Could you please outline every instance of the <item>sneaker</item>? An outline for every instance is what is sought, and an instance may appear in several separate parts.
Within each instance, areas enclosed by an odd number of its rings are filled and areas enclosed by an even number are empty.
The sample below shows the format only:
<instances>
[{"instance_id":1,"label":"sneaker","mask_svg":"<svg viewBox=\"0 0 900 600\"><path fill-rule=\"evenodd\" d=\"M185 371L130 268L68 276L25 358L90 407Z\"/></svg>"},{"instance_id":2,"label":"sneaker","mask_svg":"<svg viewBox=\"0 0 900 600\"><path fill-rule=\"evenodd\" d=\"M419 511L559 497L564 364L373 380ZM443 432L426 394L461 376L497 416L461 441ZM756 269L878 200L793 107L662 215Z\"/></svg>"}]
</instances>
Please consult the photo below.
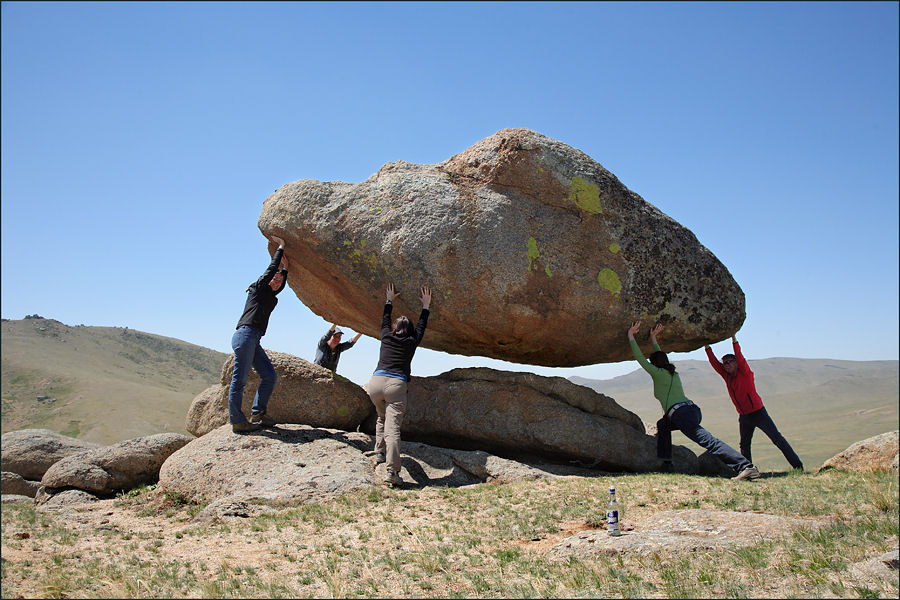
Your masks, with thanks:
<instances>
[{"instance_id":1,"label":"sneaker","mask_svg":"<svg viewBox=\"0 0 900 600\"><path fill-rule=\"evenodd\" d=\"M399 485L403 483L403 481L399 474L395 473L394 471L388 470L385 480L385 483L392 486Z\"/></svg>"},{"instance_id":2,"label":"sneaker","mask_svg":"<svg viewBox=\"0 0 900 600\"><path fill-rule=\"evenodd\" d=\"M248 422L244 422L242 423L238 423L232 424L232 429L233 433L243 433L257 431L261 429L261 427L259 424Z\"/></svg>"},{"instance_id":3,"label":"sneaker","mask_svg":"<svg viewBox=\"0 0 900 600\"><path fill-rule=\"evenodd\" d=\"M760 478L760 474L758 470L755 466L752 465L742 470L737 476L732 479L739 480L754 480Z\"/></svg>"},{"instance_id":4,"label":"sneaker","mask_svg":"<svg viewBox=\"0 0 900 600\"><path fill-rule=\"evenodd\" d=\"M262 427L271 427L277 424L275 420L267 415L265 412L255 414L251 414L250 422L258 425Z\"/></svg>"}]
</instances>

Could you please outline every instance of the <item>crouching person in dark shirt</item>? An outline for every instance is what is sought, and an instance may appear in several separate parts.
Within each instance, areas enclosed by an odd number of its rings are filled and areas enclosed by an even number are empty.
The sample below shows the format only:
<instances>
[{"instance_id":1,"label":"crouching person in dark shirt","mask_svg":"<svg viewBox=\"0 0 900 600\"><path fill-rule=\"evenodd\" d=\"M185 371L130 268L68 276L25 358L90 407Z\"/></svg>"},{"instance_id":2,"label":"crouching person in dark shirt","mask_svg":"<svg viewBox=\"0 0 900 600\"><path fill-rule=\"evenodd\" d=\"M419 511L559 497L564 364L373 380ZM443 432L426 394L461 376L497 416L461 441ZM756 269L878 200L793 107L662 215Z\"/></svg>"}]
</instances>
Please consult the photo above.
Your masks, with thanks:
<instances>
[{"instance_id":1,"label":"crouching person in dark shirt","mask_svg":"<svg viewBox=\"0 0 900 600\"><path fill-rule=\"evenodd\" d=\"M314 363L335 372L342 352L349 349L354 346L362 334L358 333L348 342L341 342L342 334L335 322L318 343Z\"/></svg>"},{"instance_id":2,"label":"crouching person in dark shirt","mask_svg":"<svg viewBox=\"0 0 900 600\"><path fill-rule=\"evenodd\" d=\"M276 372L260 343L261 337L265 334L270 316L278 301L277 296L286 285L288 261L284 256L284 242L281 238L272 236L271 240L279 245L265 273L247 288L248 295L244 310L232 339L234 354L233 375L229 390L229 418L233 432L239 433L257 430L275 425L275 421L266 414L266 408L276 382ZM249 423L242 409L243 392L251 366L255 369L261 378L253 403Z\"/></svg>"},{"instance_id":3,"label":"crouching person in dark shirt","mask_svg":"<svg viewBox=\"0 0 900 600\"><path fill-rule=\"evenodd\" d=\"M422 310L417 324L414 329L411 322L406 316L399 317L391 324L392 300L399 294L391 283L386 288L386 302L383 313L381 328L381 341L379 361L366 390L377 411L375 453L385 457L386 467L386 483L390 485L401 484L400 431L406 407L407 387L411 372L411 361L426 329L432 294L427 286L421 287Z\"/></svg>"}]
</instances>

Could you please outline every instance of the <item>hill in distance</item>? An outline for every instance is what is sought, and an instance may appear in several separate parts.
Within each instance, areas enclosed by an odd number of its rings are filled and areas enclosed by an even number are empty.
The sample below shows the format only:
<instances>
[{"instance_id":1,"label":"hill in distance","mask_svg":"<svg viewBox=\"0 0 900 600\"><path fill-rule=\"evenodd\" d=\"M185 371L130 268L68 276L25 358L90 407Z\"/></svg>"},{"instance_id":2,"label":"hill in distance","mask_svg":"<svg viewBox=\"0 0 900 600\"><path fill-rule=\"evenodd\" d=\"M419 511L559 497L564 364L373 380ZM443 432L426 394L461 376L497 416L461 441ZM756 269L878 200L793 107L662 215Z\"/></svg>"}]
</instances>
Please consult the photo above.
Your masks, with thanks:
<instances>
[{"instance_id":1,"label":"hill in distance","mask_svg":"<svg viewBox=\"0 0 900 600\"><path fill-rule=\"evenodd\" d=\"M2 375L2 433L25 428L46 428L103 445L160 432L184 433L185 416L194 396L219 380L227 354L171 338L118 327L73 326L35 316L20 320L2 321ZM824 461L859 440L898 429L898 361L851 361L820 359L768 358L759 360L748 359L766 408L808 469L818 468ZM722 380L706 361L687 360L674 362L682 378L687 396L701 406L704 426L722 440L738 449L737 416ZM638 366L632 373L605 381L571 376L571 380L611 397L652 426L661 415L660 405L653 396L650 377ZM753 460L763 470L788 470L788 463L760 430L754 435ZM698 453L703 450L677 431L672 440Z\"/></svg>"},{"instance_id":2,"label":"hill in distance","mask_svg":"<svg viewBox=\"0 0 900 600\"><path fill-rule=\"evenodd\" d=\"M0 394L2 398L2 432L28 428L46 428L71 436L101 444L109 444L136 437L164 432L187 433L184 428L187 411L194 396L219 380L223 364L229 355L174 339L120 327L69 326L55 320L35 316L20 320L3 320L0 353Z\"/></svg>"},{"instance_id":3,"label":"hill in distance","mask_svg":"<svg viewBox=\"0 0 900 600\"><path fill-rule=\"evenodd\" d=\"M770 358L755 360L748 357L748 362L755 375L756 386L768 412L808 469L818 468L826 460L860 440L898 428L898 361L855 361L820 359ZM739 448L738 416L730 399L724 382L707 361L685 360L672 362L681 376L686 396L699 405L703 414L702 425L710 432L735 448ZM646 424L654 425L661 416L661 406L653 396L651 378L638 366L634 372L608 380L594 380L577 377L569 378L575 383L589 387L614 399L625 408L639 415ZM789 464L765 434L756 429L752 446L754 463L763 470L788 470ZM673 432L673 441L699 453L702 449L679 432Z\"/></svg>"}]
</instances>

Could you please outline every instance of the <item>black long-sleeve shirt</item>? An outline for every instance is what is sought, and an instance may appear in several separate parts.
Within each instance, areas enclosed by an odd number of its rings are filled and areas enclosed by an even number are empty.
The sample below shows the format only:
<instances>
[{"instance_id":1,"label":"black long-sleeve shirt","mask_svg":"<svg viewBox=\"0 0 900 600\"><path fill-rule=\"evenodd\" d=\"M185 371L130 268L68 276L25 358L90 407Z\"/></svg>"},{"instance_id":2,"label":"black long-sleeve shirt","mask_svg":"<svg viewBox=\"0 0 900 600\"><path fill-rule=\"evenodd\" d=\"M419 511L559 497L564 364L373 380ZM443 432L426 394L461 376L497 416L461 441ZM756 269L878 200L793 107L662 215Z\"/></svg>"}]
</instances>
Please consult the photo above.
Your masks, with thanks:
<instances>
[{"instance_id":1,"label":"black long-sleeve shirt","mask_svg":"<svg viewBox=\"0 0 900 600\"><path fill-rule=\"evenodd\" d=\"M342 342L336 346L333 350L329 344L334 332L329 329L323 337L318 341L314 363L335 372L342 352L349 349L355 345L355 341Z\"/></svg>"},{"instance_id":2,"label":"black long-sleeve shirt","mask_svg":"<svg viewBox=\"0 0 900 600\"><path fill-rule=\"evenodd\" d=\"M259 331L261 336L265 334L270 316L278 302L277 295L285 288L288 273L286 269L280 269L284 279L278 290L272 290L270 283L277 272L283 255L283 248L278 248L275 253L270 264L262 276L247 288L248 296L245 304L244 311L235 329L245 325L250 325Z\"/></svg>"},{"instance_id":3,"label":"black long-sleeve shirt","mask_svg":"<svg viewBox=\"0 0 900 600\"><path fill-rule=\"evenodd\" d=\"M393 373L402 374L408 379L411 374L411 361L418 345L421 341L425 331L430 310L423 308L413 334L402 338L391 331L391 321L392 303L385 303L381 327L381 343L379 361L375 371L388 371Z\"/></svg>"}]
</instances>

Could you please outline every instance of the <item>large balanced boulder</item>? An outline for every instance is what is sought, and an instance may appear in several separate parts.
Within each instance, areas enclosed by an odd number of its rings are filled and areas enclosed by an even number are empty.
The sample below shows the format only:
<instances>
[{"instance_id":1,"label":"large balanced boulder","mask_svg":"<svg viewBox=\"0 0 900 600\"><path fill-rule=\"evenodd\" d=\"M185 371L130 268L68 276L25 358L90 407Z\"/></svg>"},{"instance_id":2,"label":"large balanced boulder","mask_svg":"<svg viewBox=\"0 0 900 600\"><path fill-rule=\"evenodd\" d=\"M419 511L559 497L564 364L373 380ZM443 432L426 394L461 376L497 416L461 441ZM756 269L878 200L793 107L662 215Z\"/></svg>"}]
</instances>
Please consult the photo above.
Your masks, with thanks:
<instances>
[{"instance_id":1,"label":"large balanced boulder","mask_svg":"<svg viewBox=\"0 0 900 600\"><path fill-rule=\"evenodd\" d=\"M655 439L645 434L643 424L638 416L617 404L613 399L559 377L545 377L527 373L516 373L484 368L452 369L438 376L413 378L408 385L408 401L402 429L404 437L455 448L480 449L517 459L532 456L554 459L574 460L607 470L643 472L659 469ZM695 473L699 471L697 456L679 445L673 452L675 466L681 471Z\"/></svg>"},{"instance_id":2,"label":"large balanced boulder","mask_svg":"<svg viewBox=\"0 0 900 600\"><path fill-rule=\"evenodd\" d=\"M898 464L900 457L900 430L894 430L856 442L824 463L820 470L830 469L866 472L876 470L898 470Z\"/></svg>"},{"instance_id":3,"label":"large balanced boulder","mask_svg":"<svg viewBox=\"0 0 900 600\"><path fill-rule=\"evenodd\" d=\"M266 351L277 374L277 382L267 407L267 414L280 423L301 424L347 430L355 430L374 409L365 391L353 382L318 365L286 353ZM228 395L233 369L233 354L224 364L220 383L205 390L194 398L186 419L186 430L197 436L202 436L228 422ZM249 418L253 401L260 379L255 370L251 370L244 390L242 406L245 415Z\"/></svg>"},{"instance_id":4,"label":"large balanced boulder","mask_svg":"<svg viewBox=\"0 0 900 600\"><path fill-rule=\"evenodd\" d=\"M745 317L744 295L726 268L689 231L623 185L614 175L581 151L527 129L504 129L442 162L424 165L391 161L361 184L302 180L286 184L265 200L258 224L263 234L283 237L290 266L289 286L303 303L325 319L378 338L385 286L391 280L401 293L395 302L394 315L418 316L418 287L430 284L434 294L432 317L422 346L455 354L487 356L516 363L566 367L631 359L625 332L634 319L668 324L659 341L667 351L689 351L726 338L739 329Z\"/></svg>"},{"instance_id":5,"label":"large balanced boulder","mask_svg":"<svg viewBox=\"0 0 900 600\"><path fill-rule=\"evenodd\" d=\"M26 429L4 433L0 439L2 450L2 470L15 473L27 480L39 481L50 467L58 461L68 456L99 447L97 444L63 435L48 429Z\"/></svg>"},{"instance_id":6,"label":"large balanced boulder","mask_svg":"<svg viewBox=\"0 0 900 600\"><path fill-rule=\"evenodd\" d=\"M113 445L92 450L60 460L48 469L41 481L44 487L53 490L73 488L101 495L129 489L156 481L162 465L169 456L192 440L189 436L173 433L162 433L126 440Z\"/></svg>"}]
</instances>

